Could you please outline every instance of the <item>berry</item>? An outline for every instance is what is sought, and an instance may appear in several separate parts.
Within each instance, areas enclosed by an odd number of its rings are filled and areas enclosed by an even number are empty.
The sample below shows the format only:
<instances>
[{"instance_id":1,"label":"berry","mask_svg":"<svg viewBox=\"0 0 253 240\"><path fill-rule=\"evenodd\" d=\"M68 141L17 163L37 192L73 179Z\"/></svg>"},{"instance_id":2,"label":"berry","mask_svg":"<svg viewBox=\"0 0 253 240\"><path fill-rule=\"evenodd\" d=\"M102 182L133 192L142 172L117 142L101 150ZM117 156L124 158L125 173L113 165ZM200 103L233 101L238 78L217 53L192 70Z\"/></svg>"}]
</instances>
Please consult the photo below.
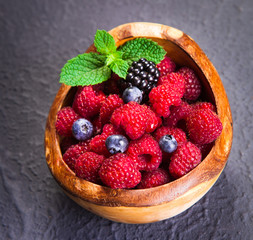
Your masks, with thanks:
<instances>
[{"instance_id":1,"label":"berry","mask_svg":"<svg viewBox=\"0 0 253 240\"><path fill-rule=\"evenodd\" d=\"M111 135L118 134L122 133L121 132L121 131L117 129L111 124L107 124L105 125L104 125L102 134L98 135L97 135L92 139L91 139L90 143L90 147L91 151L92 151L98 154L106 156L110 156L110 154L107 148L105 143L107 138Z\"/></svg>"},{"instance_id":2,"label":"berry","mask_svg":"<svg viewBox=\"0 0 253 240\"><path fill-rule=\"evenodd\" d=\"M78 143L78 142L75 138L71 137L66 137L62 139L61 144L60 143L62 153L64 153L68 150L67 149L74 145Z\"/></svg>"},{"instance_id":3,"label":"berry","mask_svg":"<svg viewBox=\"0 0 253 240\"><path fill-rule=\"evenodd\" d=\"M185 143L187 140L185 132L182 129L178 128L174 128L166 126L162 126L155 131L154 136L157 142L165 135L173 135L173 136L176 140L178 145L182 143ZM171 154L163 151L163 157L162 155L163 163L166 167L167 169L169 161L171 156Z\"/></svg>"},{"instance_id":4,"label":"berry","mask_svg":"<svg viewBox=\"0 0 253 240\"><path fill-rule=\"evenodd\" d=\"M145 105L139 105L138 103L134 102L130 102L115 110L112 115L111 119L111 123L117 127L117 128L122 127L122 128L131 139L134 140L140 138L145 132L146 131L154 131L157 126L158 126L159 122L159 121L156 115Z\"/></svg>"},{"instance_id":5,"label":"berry","mask_svg":"<svg viewBox=\"0 0 253 240\"><path fill-rule=\"evenodd\" d=\"M84 141L90 139L93 133L93 126L91 122L86 119L82 118L80 118L73 123L72 127L72 131L73 135L76 139L80 141Z\"/></svg>"},{"instance_id":6,"label":"berry","mask_svg":"<svg viewBox=\"0 0 253 240\"><path fill-rule=\"evenodd\" d=\"M190 105L184 101L183 100L179 106L172 106L170 109L170 114L164 121L164 125L171 127L176 127L177 125L180 120L186 120L187 117L192 110L191 105Z\"/></svg>"},{"instance_id":7,"label":"berry","mask_svg":"<svg viewBox=\"0 0 253 240\"><path fill-rule=\"evenodd\" d=\"M72 126L75 121L81 117L77 114L75 112L71 107L63 107L57 114L57 119L55 124L56 130L59 135L67 137L71 137L72 135Z\"/></svg>"},{"instance_id":8,"label":"berry","mask_svg":"<svg viewBox=\"0 0 253 240\"><path fill-rule=\"evenodd\" d=\"M169 175L166 170L159 168L157 169L152 171L144 172L142 173L142 177L141 181L137 186L138 189L142 189L155 187L168 183L170 180Z\"/></svg>"},{"instance_id":9,"label":"berry","mask_svg":"<svg viewBox=\"0 0 253 240\"><path fill-rule=\"evenodd\" d=\"M133 101L136 102L140 104L142 101L142 93L140 89L134 86L133 87L129 87L125 89L122 95L123 101L126 103L131 102L129 101Z\"/></svg>"},{"instance_id":10,"label":"berry","mask_svg":"<svg viewBox=\"0 0 253 240\"><path fill-rule=\"evenodd\" d=\"M178 144L176 140L173 135L165 135L161 137L159 141L159 145L161 149L165 152L170 153L174 152L177 148Z\"/></svg>"},{"instance_id":11,"label":"berry","mask_svg":"<svg viewBox=\"0 0 253 240\"><path fill-rule=\"evenodd\" d=\"M128 156L132 158L136 165L139 170L144 170L149 171L154 170L158 168L162 160L162 152L156 140L149 134L145 134L143 137L137 140L129 142L129 146L127 152Z\"/></svg>"},{"instance_id":12,"label":"berry","mask_svg":"<svg viewBox=\"0 0 253 240\"><path fill-rule=\"evenodd\" d=\"M100 183L99 170L105 158L103 155L99 155L93 152L86 152L82 154L81 154L76 161L75 166L76 176L80 178L82 178L88 181L95 183Z\"/></svg>"},{"instance_id":13,"label":"berry","mask_svg":"<svg viewBox=\"0 0 253 240\"><path fill-rule=\"evenodd\" d=\"M122 135L111 135L108 137L107 138L105 143L108 150L111 154L122 153L123 153L127 150L129 143L126 137Z\"/></svg>"},{"instance_id":14,"label":"berry","mask_svg":"<svg viewBox=\"0 0 253 240\"><path fill-rule=\"evenodd\" d=\"M68 165L71 170L75 171L75 167L76 159L82 154L90 150L89 146L89 142L84 142L86 143L78 144L74 145L69 148L68 149L63 155L63 159L66 164Z\"/></svg>"},{"instance_id":15,"label":"berry","mask_svg":"<svg viewBox=\"0 0 253 240\"><path fill-rule=\"evenodd\" d=\"M180 105L183 94L177 91L176 90L172 84L164 84L152 89L149 95L150 102L153 109L158 115L159 116L168 117L170 113L170 106L174 105L176 106Z\"/></svg>"},{"instance_id":16,"label":"berry","mask_svg":"<svg viewBox=\"0 0 253 240\"><path fill-rule=\"evenodd\" d=\"M156 67L155 63L151 61L147 61L145 58L141 58L138 62L133 62L131 66L128 70L128 75L127 73L126 79L120 79L120 86L122 90L123 90L129 87L135 86L139 88L143 93L143 98L146 100L151 89L156 86L156 84L160 75L159 71Z\"/></svg>"},{"instance_id":17,"label":"berry","mask_svg":"<svg viewBox=\"0 0 253 240\"><path fill-rule=\"evenodd\" d=\"M80 115L84 118L89 118L93 117L98 114L102 103L105 99L105 95L102 91L98 91L95 89L99 89L98 87L87 86L83 87L79 87L74 99L72 108Z\"/></svg>"},{"instance_id":18,"label":"berry","mask_svg":"<svg viewBox=\"0 0 253 240\"><path fill-rule=\"evenodd\" d=\"M179 69L178 73L182 75L184 77L185 81L185 90L184 97L186 100L193 101L197 100L201 92L201 86L200 82L198 78L193 70L187 67L183 67Z\"/></svg>"},{"instance_id":19,"label":"berry","mask_svg":"<svg viewBox=\"0 0 253 240\"><path fill-rule=\"evenodd\" d=\"M202 155L202 159L203 159L208 155L214 144L213 141L212 143L204 144L195 144L200 150Z\"/></svg>"},{"instance_id":20,"label":"berry","mask_svg":"<svg viewBox=\"0 0 253 240\"><path fill-rule=\"evenodd\" d=\"M102 124L100 118L100 116L98 116L94 118L92 122L93 127L93 131L94 135L100 134L102 131Z\"/></svg>"},{"instance_id":21,"label":"berry","mask_svg":"<svg viewBox=\"0 0 253 240\"><path fill-rule=\"evenodd\" d=\"M176 67L176 65L169 57L165 56L165 58L158 64L157 65L158 70L160 71L160 75L161 77L166 75L170 73L175 71Z\"/></svg>"},{"instance_id":22,"label":"berry","mask_svg":"<svg viewBox=\"0 0 253 240\"><path fill-rule=\"evenodd\" d=\"M152 132L158 127L162 124L162 119L159 117L157 115L154 111L151 110L149 106L143 105L141 106L145 108L146 108L146 116L147 120L145 121L147 121L146 130L144 130L148 133L151 133Z\"/></svg>"},{"instance_id":23,"label":"berry","mask_svg":"<svg viewBox=\"0 0 253 240\"><path fill-rule=\"evenodd\" d=\"M169 84L173 84L174 89L181 94L184 95L185 91L185 81L182 75L178 73L173 72L169 74L164 76L160 77L157 86L161 85L169 83Z\"/></svg>"},{"instance_id":24,"label":"berry","mask_svg":"<svg viewBox=\"0 0 253 240\"><path fill-rule=\"evenodd\" d=\"M194 110L205 109L209 109L213 111L214 113L216 110L216 109L214 105L212 103L208 102L198 102L192 105L193 109Z\"/></svg>"},{"instance_id":25,"label":"berry","mask_svg":"<svg viewBox=\"0 0 253 240\"><path fill-rule=\"evenodd\" d=\"M114 110L118 108L123 105L123 101L118 95L114 94L113 95L109 95L105 100L106 101L103 101L101 105L99 118L102 126L107 123L109 123L110 118Z\"/></svg>"},{"instance_id":26,"label":"berry","mask_svg":"<svg viewBox=\"0 0 253 240\"><path fill-rule=\"evenodd\" d=\"M211 143L212 142L221 134L222 130L222 124L218 117L216 113L215 113L209 109L199 109L201 110L196 110L191 113L188 117L187 120L187 128L189 133L189 137L194 143L203 144Z\"/></svg>"},{"instance_id":27,"label":"berry","mask_svg":"<svg viewBox=\"0 0 253 240\"><path fill-rule=\"evenodd\" d=\"M119 94L120 92L118 85L119 85L119 81L120 77L116 74L114 73L112 73L111 78L107 80L104 88L104 91L107 95L112 94Z\"/></svg>"},{"instance_id":28,"label":"berry","mask_svg":"<svg viewBox=\"0 0 253 240\"><path fill-rule=\"evenodd\" d=\"M130 157L125 154L121 153L117 153L104 161L99 171L99 175L103 183L108 186L114 189L133 188L141 181L141 174Z\"/></svg>"},{"instance_id":29,"label":"berry","mask_svg":"<svg viewBox=\"0 0 253 240\"><path fill-rule=\"evenodd\" d=\"M199 149L192 143L190 142L186 142L188 143L181 144L174 153L173 153L171 157L171 161L169 167L169 171L171 175L172 176L176 179L181 177L190 171L198 165L201 161L201 153Z\"/></svg>"},{"instance_id":30,"label":"berry","mask_svg":"<svg viewBox=\"0 0 253 240\"><path fill-rule=\"evenodd\" d=\"M178 144L179 144L183 143L187 141L186 135L184 131L178 128L166 127L168 126L162 126L155 131L154 136L157 141L158 141L165 135L173 135L173 136L176 140Z\"/></svg>"}]
</instances>

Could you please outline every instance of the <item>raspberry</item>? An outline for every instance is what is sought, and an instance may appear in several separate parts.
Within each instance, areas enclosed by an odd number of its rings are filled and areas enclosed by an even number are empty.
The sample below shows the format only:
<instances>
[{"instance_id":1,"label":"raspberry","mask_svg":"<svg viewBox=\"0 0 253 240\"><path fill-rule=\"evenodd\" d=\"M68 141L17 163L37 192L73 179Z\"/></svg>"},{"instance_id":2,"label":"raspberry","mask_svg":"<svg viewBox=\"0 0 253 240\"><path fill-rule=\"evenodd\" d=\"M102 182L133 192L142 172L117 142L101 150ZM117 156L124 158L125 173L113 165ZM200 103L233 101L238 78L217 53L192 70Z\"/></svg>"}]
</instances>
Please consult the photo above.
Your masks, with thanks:
<instances>
[{"instance_id":1,"label":"raspberry","mask_svg":"<svg viewBox=\"0 0 253 240\"><path fill-rule=\"evenodd\" d=\"M123 101L118 95L114 94L115 95L109 95L101 105L99 118L102 125L103 125L109 122L111 116L114 110L118 108L123 105Z\"/></svg>"},{"instance_id":2,"label":"raspberry","mask_svg":"<svg viewBox=\"0 0 253 240\"><path fill-rule=\"evenodd\" d=\"M174 128L166 126L162 126L155 131L154 136L158 143L162 136L167 135L172 135L176 140L178 145L182 144L180 143L185 143L187 140L185 132L179 128ZM163 163L167 166L168 161L169 161L172 154L171 153L167 153L163 151L162 153L162 157Z\"/></svg>"},{"instance_id":3,"label":"raspberry","mask_svg":"<svg viewBox=\"0 0 253 240\"><path fill-rule=\"evenodd\" d=\"M171 84L164 84L152 89L149 95L150 102L153 109L158 115L159 116L168 117L170 113L170 106L174 105L176 106L180 105L183 94L175 89L175 87Z\"/></svg>"},{"instance_id":4,"label":"raspberry","mask_svg":"<svg viewBox=\"0 0 253 240\"><path fill-rule=\"evenodd\" d=\"M202 159L204 159L208 154L212 148L214 144L213 141L212 143L204 144L195 144L200 150L202 155Z\"/></svg>"},{"instance_id":5,"label":"raspberry","mask_svg":"<svg viewBox=\"0 0 253 240\"><path fill-rule=\"evenodd\" d=\"M90 150L89 146L89 142L87 141L86 143L82 142L81 144L77 144L72 146L64 153L63 158L64 162L68 165L71 170L75 171L75 167L76 159L82 154Z\"/></svg>"},{"instance_id":6,"label":"raspberry","mask_svg":"<svg viewBox=\"0 0 253 240\"><path fill-rule=\"evenodd\" d=\"M164 125L171 127L176 127L178 122L183 119L184 120L186 120L187 116L188 116L192 109L191 110L191 105L183 101L182 102L179 106L172 106L170 109L170 115L164 121Z\"/></svg>"},{"instance_id":7,"label":"raspberry","mask_svg":"<svg viewBox=\"0 0 253 240\"><path fill-rule=\"evenodd\" d=\"M169 176L169 175L166 170L159 168L157 169L152 171L144 172L142 173L142 177L141 181L137 186L138 189L141 189L150 188L162 185L167 183L170 181Z\"/></svg>"},{"instance_id":8,"label":"raspberry","mask_svg":"<svg viewBox=\"0 0 253 240\"><path fill-rule=\"evenodd\" d=\"M161 77L157 85L161 85L169 83L169 84L173 84L174 88L176 88L176 91L183 95L184 95L185 91L185 81L182 75L178 73L173 72L171 73Z\"/></svg>"},{"instance_id":9,"label":"raspberry","mask_svg":"<svg viewBox=\"0 0 253 240\"><path fill-rule=\"evenodd\" d=\"M119 85L119 81L120 77L117 74L113 73L112 72L111 78L107 80L104 88L104 92L109 95L110 94L119 94L120 92L118 85Z\"/></svg>"},{"instance_id":10,"label":"raspberry","mask_svg":"<svg viewBox=\"0 0 253 240\"><path fill-rule=\"evenodd\" d=\"M192 143L190 142L186 142L188 143L181 144L174 153L173 153L171 157L171 161L169 167L169 171L171 175L172 176L176 179L181 177L186 174L198 165L201 161L201 153L199 149Z\"/></svg>"},{"instance_id":11,"label":"raspberry","mask_svg":"<svg viewBox=\"0 0 253 240\"><path fill-rule=\"evenodd\" d=\"M184 131L178 128L174 128L165 126L162 126L155 131L154 136L157 142L158 141L159 141L162 136L167 135L173 135L176 140L178 144L179 144L183 143L187 141L186 135Z\"/></svg>"},{"instance_id":12,"label":"raspberry","mask_svg":"<svg viewBox=\"0 0 253 240\"><path fill-rule=\"evenodd\" d=\"M135 140L141 137L145 132L146 131L151 131L155 129L159 124L159 120L155 114L145 105L139 105L138 103L134 102L130 102L115 110L112 115L111 119L111 123L115 125L117 127L122 127L123 129L129 137L133 140Z\"/></svg>"},{"instance_id":13,"label":"raspberry","mask_svg":"<svg viewBox=\"0 0 253 240\"><path fill-rule=\"evenodd\" d=\"M93 117L98 114L102 103L105 99L105 95L102 91L98 91L95 89L99 87L86 86L84 87L79 87L79 88L75 96L73 103L73 109L84 118L89 118Z\"/></svg>"},{"instance_id":14,"label":"raspberry","mask_svg":"<svg viewBox=\"0 0 253 240\"><path fill-rule=\"evenodd\" d=\"M160 72L160 77L164 76L170 73L175 71L176 67L176 65L169 57L165 56L165 57L158 65L157 63L157 67Z\"/></svg>"},{"instance_id":15,"label":"raspberry","mask_svg":"<svg viewBox=\"0 0 253 240\"><path fill-rule=\"evenodd\" d=\"M78 143L78 142L75 138L71 137L65 137L67 138L63 138L60 145L61 145L62 154L63 153L65 153L67 149L74 145Z\"/></svg>"},{"instance_id":16,"label":"raspberry","mask_svg":"<svg viewBox=\"0 0 253 240\"><path fill-rule=\"evenodd\" d=\"M100 119L100 117L98 116L94 118L92 122L93 126L93 131L94 135L100 134L102 131L102 125Z\"/></svg>"},{"instance_id":17,"label":"raspberry","mask_svg":"<svg viewBox=\"0 0 253 240\"><path fill-rule=\"evenodd\" d=\"M156 86L156 84L160 75L159 71L156 66L154 62L150 61L148 61L144 58L142 58L137 62L133 62L131 66L128 70L128 75L127 73L126 79L121 79L120 81L121 89L124 90L129 87L135 86L136 87L140 89L143 93L144 100L147 100L148 95L151 89Z\"/></svg>"},{"instance_id":18,"label":"raspberry","mask_svg":"<svg viewBox=\"0 0 253 240\"><path fill-rule=\"evenodd\" d=\"M183 67L179 69L178 73L179 73L184 77L185 81L185 89L184 98L187 100L191 101L195 101L199 96L201 92L201 85L199 80L193 70L187 67Z\"/></svg>"},{"instance_id":19,"label":"raspberry","mask_svg":"<svg viewBox=\"0 0 253 240\"><path fill-rule=\"evenodd\" d=\"M127 152L128 156L130 156L136 164L137 168L141 170L144 170L149 171L154 170L158 168L162 160L162 152L156 140L149 134L145 134L143 137L137 140L129 142L129 146Z\"/></svg>"},{"instance_id":20,"label":"raspberry","mask_svg":"<svg viewBox=\"0 0 253 240\"><path fill-rule=\"evenodd\" d=\"M123 188L134 188L141 180L141 174L137 168L136 167L132 159L125 154L121 153L118 153L105 160L102 164L101 169L100 167L99 174L101 179L104 184L114 189Z\"/></svg>"},{"instance_id":21,"label":"raspberry","mask_svg":"<svg viewBox=\"0 0 253 240\"><path fill-rule=\"evenodd\" d=\"M194 107L193 108L193 110L205 109L209 109L213 111L214 113L216 110L216 109L214 105L212 103L208 102L198 102L190 106Z\"/></svg>"},{"instance_id":22,"label":"raspberry","mask_svg":"<svg viewBox=\"0 0 253 240\"><path fill-rule=\"evenodd\" d=\"M111 124L108 124L104 125L102 134L98 135L97 135L91 140L90 145L90 149L94 152L98 154L106 156L110 156L110 154L105 144L105 142L108 136L116 134L120 134L121 132L121 131L117 129Z\"/></svg>"},{"instance_id":23,"label":"raspberry","mask_svg":"<svg viewBox=\"0 0 253 240\"><path fill-rule=\"evenodd\" d=\"M212 142L221 134L222 130L222 124L218 117L216 113L215 113L209 109L199 109L201 110L196 110L191 113L187 118L187 123L186 121L188 131L189 133L189 138L195 143L202 144L206 144Z\"/></svg>"},{"instance_id":24,"label":"raspberry","mask_svg":"<svg viewBox=\"0 0 253 240\"><path fill-rule=\"evenodd\" d=\"M149 106L143 105L142 106L146 108L146 112L147 122L146 130L144 130L148 133L151 133L152 132L158 127L162 124L162 122L161 118L157 116L155 112L151 110Z\"/></svg>"},{"instance_id":25,"label":"raspberry","mask_svg":"<svg viewBox=\"0 0 253 240\"><path fill-rule=\"evenodd\" d=\"M72 126L75 121L81 117L70 107L63 107L57 114L57 119L55 124L56 130L59 135L67 137L71 137L72 135Z\"/></svg>"},{"instance_id":26,"label":"raspberry","mask_svg":"<svg viewBox=\"0 0 253 240\"><path fill-rule=\"evenodd\" d=\"M91 152L86 152L82 154L81 154L76 161L75 165L76 175L76 176L84 179L91 182L96 183L100 183L99 170L105 158L103 155L99 155L95 153Z\"/></svg>"}]
</instances>

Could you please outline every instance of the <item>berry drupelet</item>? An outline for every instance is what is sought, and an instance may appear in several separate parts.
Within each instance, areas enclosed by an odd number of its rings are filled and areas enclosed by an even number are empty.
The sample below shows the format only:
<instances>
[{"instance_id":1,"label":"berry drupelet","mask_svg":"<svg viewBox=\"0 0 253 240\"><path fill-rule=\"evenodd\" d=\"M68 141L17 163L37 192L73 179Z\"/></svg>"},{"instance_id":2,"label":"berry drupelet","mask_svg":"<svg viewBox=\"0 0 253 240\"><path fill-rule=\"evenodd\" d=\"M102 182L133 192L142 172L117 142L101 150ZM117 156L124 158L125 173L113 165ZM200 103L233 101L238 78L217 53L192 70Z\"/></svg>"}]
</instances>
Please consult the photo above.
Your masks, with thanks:
<instances>
[{"instance_id":1,"label":"berry drupelet","mask_svg":"<svg viewBox=\"0 0 253 240\"><path fill-rule=\"evenodd\" d=\"M120 82L119 80L121 90L124 91L126 88L134 86L138 87L142 92L143 93L144 101L147 100L149 92L150 92L153 87L156 87L160 74L160 73L156 66L154 62L150 61L148 61L144 58L139 59L141 60L135 61L133 62L131 66L128 70L128 73L126 79L120 79Z\"/></svg>"}]
</instances>

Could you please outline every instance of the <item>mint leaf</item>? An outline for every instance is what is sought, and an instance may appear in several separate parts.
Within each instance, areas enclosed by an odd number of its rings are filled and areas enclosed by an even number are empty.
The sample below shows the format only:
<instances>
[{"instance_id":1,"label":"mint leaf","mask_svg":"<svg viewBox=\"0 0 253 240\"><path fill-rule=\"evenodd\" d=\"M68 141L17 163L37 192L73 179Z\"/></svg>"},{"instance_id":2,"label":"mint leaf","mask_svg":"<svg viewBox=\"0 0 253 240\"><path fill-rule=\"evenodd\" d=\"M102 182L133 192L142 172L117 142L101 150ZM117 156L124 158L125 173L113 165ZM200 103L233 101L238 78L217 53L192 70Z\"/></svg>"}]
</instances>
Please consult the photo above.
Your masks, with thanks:
<instances>
[{"instance_id":1,"label":"mint leaf","mask_svg":"<svg viewBox=\"0 0 253 240\"><path fill-rule=\"evenodd\" d=\"M157 64L163 59L166 53L166 51L160 46L155 42L149 39L143 38L137 38L127 42L122 46L118 49L124 53L122 57L124 61L125 59L130 65L133 61L137 61L141 58L145 58L149 61L152 61Z\"/></svg>"},{"instance_id":2,"label":"mint leaf","mask_svg":"<svg viewBox=\"0 0 253 240\"><path fill-rule=\"evenodd\" d=\"M129 67L128 63L125 61L121 59L118 59L114 61L109 65L110 69L120 77L122 78L126 78L128 72L127 72Z\"/></svg>"},{"instance_id":3,"label":"mint leaf","mask_svg":"<svg viewBox=\"0 0 253 240\"><path fill-rule=\"evenodd\" d=\"M124 52L117 51L108 55L107 56L106 61L106 65L108 65L108 66L113 62L119 59L122 59L123 53Z\"/></svg>"},{"instance_id":4,"label":"mint leaf","mask_svg":"<svg viewBox=\"0 0 253 240\"><path fill-rule=\"evenodd\" d=\"M105 64L106 56L91 52L92 53L87 53L81 54L67 62L62 69L60 76L60 83L63 83L67 85L74 86L94 85L105 81L110 78L111 72L110 68Z\"/></svg>"},{"instance_id":5,"label":"mint leaf","mask_svg":"<svg viewBox=\"0 0 253 240\"><path fill-rule=\"evenodd\" d=\"M97 31L95 35L94 44L98 52L99 52L106 55L112 53L116 51L116 46L115 41L111 35L104 30L97 30Z\"/></svg>"}]
</instances>

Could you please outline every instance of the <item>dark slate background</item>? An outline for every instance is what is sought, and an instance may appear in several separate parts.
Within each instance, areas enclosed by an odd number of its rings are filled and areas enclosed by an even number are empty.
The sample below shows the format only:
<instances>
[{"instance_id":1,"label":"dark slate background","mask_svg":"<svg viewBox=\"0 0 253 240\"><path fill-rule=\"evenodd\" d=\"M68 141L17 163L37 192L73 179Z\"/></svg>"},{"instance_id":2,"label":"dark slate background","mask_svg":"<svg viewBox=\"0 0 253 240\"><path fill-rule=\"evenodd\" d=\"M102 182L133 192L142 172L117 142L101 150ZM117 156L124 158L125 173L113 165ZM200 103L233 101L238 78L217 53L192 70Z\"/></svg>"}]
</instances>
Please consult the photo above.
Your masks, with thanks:
<instances>
[{"instance_id":1,"label":"dark slate background","mask_svg":"<svg viewBox=\"0 0 253 240\"><path fill-rule=\"evenodd\" d=\"M253 239L253 147L252 143L253 131L252 117L253 113L253 70L253 0L221 0L209 1L193 0L174 1L149 0L145 1L97 0L92 1L86 0L67 1L57 0L0 0L0 7L0 159L0 239L19 239L23 240L38 239L117 239L121 240L162 239ZM67 60L83 52L91 43L97 28L108 30L121 24L134 21L143 21L160 23L180 29L192 37L201 47L216 67L225 86L231 105L234 123L234 139L232 149L227 166L218 181L205 197L188 210L173 218L156 223L141 225L130 225L112 222L97 216L81 208L64 194L49 173L44 156L43 141L46 118L51 104L60 85L58 81L61 68Z\"/></svg>"}]
</instances>

